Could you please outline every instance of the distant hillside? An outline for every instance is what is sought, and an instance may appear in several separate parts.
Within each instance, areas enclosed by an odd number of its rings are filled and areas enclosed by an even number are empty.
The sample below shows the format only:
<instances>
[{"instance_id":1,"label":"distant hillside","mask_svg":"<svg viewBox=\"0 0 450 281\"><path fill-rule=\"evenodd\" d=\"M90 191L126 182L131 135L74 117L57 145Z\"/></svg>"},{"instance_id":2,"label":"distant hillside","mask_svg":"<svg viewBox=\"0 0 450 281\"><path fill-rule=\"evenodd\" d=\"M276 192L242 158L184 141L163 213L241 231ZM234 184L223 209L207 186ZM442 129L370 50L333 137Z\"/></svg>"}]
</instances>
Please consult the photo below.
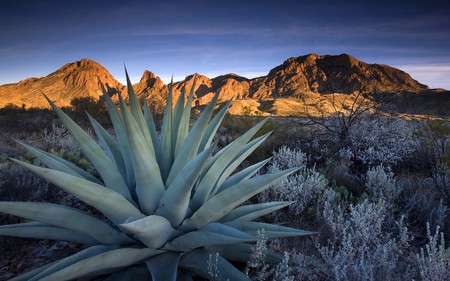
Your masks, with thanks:
<instances>
[{"instance_id":1,"label":"distant hillside","mask_svg":"<svg viewBox=\"0 0 450 281\"><path fill-rule=\"evenodd\" d=\"M408 93L419 93L430 92L429 88L415 80L408 74L398 69L386 65L368 64L346 54L336 55L338 56L310 54L305 56L296 57L287 59L284 63L270 70L266 76L250 79L234 74L221 75L212 79L197 73L187 76L183 81L175 82L173 86L174 99L184 90L189 91L196 80L196 85L194 90L196 103L202 105L210 101L215 92L219 92L219 100L226 100L233 98L240 107L251 106L254 110L273 113L281 115L291 115L303 110L296 99L307 96L311 99L323 100L327 94L335 93L348 95L362 90L366 92L381 92L404 96ZM29 78L14 84L0 85L0 108L11 102L19 106L33 107L48 107L42 96L42 92L46 94L60 106L67 106L73 98L91 96L97 99L101 96L100 82L106 87L111 97L120 92L127 98L126 87L120 83L103 67L94 61L84 59L67 65L43 78ZM139 97L146 97L156 103L164 103L169 88L160 78L146 69L139 83L132 85ZM409 107L420 106L415 95L406 95L414 97L415 101L408 103ZM278 104L284 104L291 110L287 111L275 108ZM446 100L449 95L440 93L440 100ZM275 102L279 98L287 100Z\"/></svg>"}]
</instances>

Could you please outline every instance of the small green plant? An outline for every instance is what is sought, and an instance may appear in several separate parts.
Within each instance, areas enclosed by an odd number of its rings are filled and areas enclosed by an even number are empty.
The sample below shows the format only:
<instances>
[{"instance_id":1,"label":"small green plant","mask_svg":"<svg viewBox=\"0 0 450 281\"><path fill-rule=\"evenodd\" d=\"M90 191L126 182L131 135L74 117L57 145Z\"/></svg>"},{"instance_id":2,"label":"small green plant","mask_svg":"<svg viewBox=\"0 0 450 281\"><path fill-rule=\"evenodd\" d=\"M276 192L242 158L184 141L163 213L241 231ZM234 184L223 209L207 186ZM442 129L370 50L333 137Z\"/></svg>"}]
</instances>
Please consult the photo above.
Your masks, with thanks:
<instances>
[{"instance_id":1,"label":"small green plant","mask_svg":"<svg viewBox=\"0 0 450 281\"><path fill-rule=\"evenodd\" d=\"M215 144L213 138L225 115L229 102L212 118L218 95L207 105L191 129L189 124L194 86L186 100L183 92L172 110L172 91L170 89L160 134L156 132L152 114L146 102L143 111L126 73L129 95L130 109L119 94L120 111L113 103L108 95L104 95L115 133L115 139L93 118L89 117L101 146L47 98L52 107L79 144L102 179L100 179L59 156L32 147L24 143L22 145L49 168L40 167L15 159L11 160L27 168L95 208L106 217L105 221L77 209L55 204L27 202L0 202L0 212L25 218L28 222L0 226L0 235L72 241L87 245L84 249L73 255L30 271L12 280L70 280L88 276L109 275L108 280L192 280L194 276L211 277L207 265L211 256L215 256L214 269L220 280L250 280L247 276L232 265L230 261L246 263L252 255L252 243L259 241L258 230L264 228L267 239L274 238L307 235L312 232L255 221L262 216L288 206L292 202L271 202L249 205L241 205L255 195L265 190L278 180L295 172L298 168L293 168L253 177L267 161L260 162L233 174L234 170L268 137L270 133L251 139L268 119L263 120L214 155ZM282 257L268 250L264 259L268 262L280 261Z\"/></svg>"}]
</instances>

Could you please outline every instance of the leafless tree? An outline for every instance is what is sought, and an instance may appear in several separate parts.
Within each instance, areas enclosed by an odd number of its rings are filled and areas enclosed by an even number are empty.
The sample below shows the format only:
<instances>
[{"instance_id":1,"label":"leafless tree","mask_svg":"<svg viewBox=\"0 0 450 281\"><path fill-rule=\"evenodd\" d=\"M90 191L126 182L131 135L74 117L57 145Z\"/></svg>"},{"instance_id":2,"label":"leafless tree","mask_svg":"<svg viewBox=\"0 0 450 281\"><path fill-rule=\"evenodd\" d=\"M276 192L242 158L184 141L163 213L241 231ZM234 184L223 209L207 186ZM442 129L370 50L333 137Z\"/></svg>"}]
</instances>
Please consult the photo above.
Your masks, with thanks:
<instances>
[{"instance_id":1,"label":"leafless tree","mask_svg":"<svg viewBox=\"0 0 450 281\"><path fill-rule=\"evenodd\" d=\"M317 114L315 115L311 114L305 98L303 100L306 115L309 119L306 124L318 128L321 132L329 137L338 141L341 147L347 143L350 130L357 123L364 118L374 118L381 113L381 104L383 95L377 92L371 93L366 92L363 88L355 93L346 95L343 99L337 99L337 95L333 93L330 100L331 112L322 106L317 106Z\"/></svg>"}]
</instances>

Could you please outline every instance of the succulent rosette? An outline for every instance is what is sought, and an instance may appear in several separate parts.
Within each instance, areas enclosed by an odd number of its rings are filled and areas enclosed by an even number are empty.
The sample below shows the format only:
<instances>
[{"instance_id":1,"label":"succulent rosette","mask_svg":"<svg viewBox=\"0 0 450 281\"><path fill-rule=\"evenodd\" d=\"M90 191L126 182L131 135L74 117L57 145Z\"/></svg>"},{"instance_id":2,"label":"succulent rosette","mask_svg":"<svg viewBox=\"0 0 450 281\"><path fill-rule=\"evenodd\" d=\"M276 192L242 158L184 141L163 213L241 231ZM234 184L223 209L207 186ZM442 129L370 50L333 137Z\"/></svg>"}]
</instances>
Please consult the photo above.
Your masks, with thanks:
<instances>
[{"instance_id":1,"label":"succulent rosette","mask_svg":"<svg viewBox=\"0 0 450 281\"><path fill-rule=\"evenodd\" d=\"M129 108L119 94L120 106L116 107L109 96L104 92L104 97L114 129L114 136L90 116L90 120L98 139L93 139L51 101L47 99L51 106L80 145L84 153L98 173L96 177L62 158L22 143L25 148L39 159L47 168L26 163L15 159L11 160L25 167L99 211L106 219L102 219L77 209L57 204L26 202L0 202L0 212L24 218L27 222L0 226L0 235L45 239L52 239L77 242L86 245L80 252L25 273L11 280L71 280L88 276L107 275L106 280L191 280L198 276L208 279L207 264L211 255L219 254L217 265L221 278L232 280L249 280L247 276L234 266L235 262L247 262L252 254L252 243L261 239L256 233L262 228L267 238L274 238L307 235L312 232L257 221L260 217L287 206L292 202L273 202L245 205L248 199L268 188L278 180L295 172L296 168L265 174L256 174L268 161L263 161L236 172L236 168L268 137L270 133L253 138L268 119L262 120L237 139L215 153L216 144L213 140L229 106L230 100L213 116L218 97L217 93L201 113L191 128L190 122L194 91L194 86L187 98L183 92L173 106L171 88L169 92L161 130L157 132L152 114L146 101L140 105L127 73ZM276 262L281 257L270 250L266 256L267 262Z\"/></svg>"}]
</instances>

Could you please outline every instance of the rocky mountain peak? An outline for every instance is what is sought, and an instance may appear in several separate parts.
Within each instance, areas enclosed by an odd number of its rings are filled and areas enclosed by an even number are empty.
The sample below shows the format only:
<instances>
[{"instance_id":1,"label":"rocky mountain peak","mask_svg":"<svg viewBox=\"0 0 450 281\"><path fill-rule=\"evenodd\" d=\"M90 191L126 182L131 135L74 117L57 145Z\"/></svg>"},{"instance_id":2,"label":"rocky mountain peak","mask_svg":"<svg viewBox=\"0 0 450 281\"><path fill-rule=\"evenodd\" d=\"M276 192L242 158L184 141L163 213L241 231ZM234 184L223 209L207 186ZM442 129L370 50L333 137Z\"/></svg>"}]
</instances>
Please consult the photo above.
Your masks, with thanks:
<instances>
[{"instance_id":1,"label":"rocky mountain peak","mask_svg":"<svg viewBox=\"0 0 450 281\"><path fill-rule=\"evenodd\" d=\"M139 95L143 94L147 96L154 95L160 92L165 88L165 84L164 83L160 78L161 77L157 76L152 72L148 70L145 70L138 84L133 85L135 92Z\"/></svg>"},{"instance_id":2,"label":"rocky mountain peak","mask_svg":"<svg viewBox=\"0 0 450 281\"><path fill-rule=\"evenodd\" d=\"M86 87L92 89L100 89L98 85L100 81L105 85L108 84L108 86L106 87L118 89L123 87L109 72L108 70L96 62L88 59L82 59L82 60L67 64L49 76L54 75L58 77L62 77L64 83L71 86L76 87Z\"/></svg>"},{"instance_id":3,"label":"rocky mountain peak","mask_svg":"<svg viewBox=\"0 0 450 281\"><path fill-rule=\"evenodd\" d=\"M42 96L42 91L60 106L66 106L70 105L71 100L75 98L90 96L97 99L102 95L100 84L104 85L108 93L112 95L123 90L124 86L117 81L109 72L108 70L96 62L88 59L83 59L78 61L66 64L59 69L45 77L25 79L16 84L11 84L4 88L0 88L0 96L11 93L13 93L16 103L24 104L29 107L33 106L46 107L49 105Z\"/></svg>"},{"instance_id":4,"label":"rocky mountain peak","mask_svg":"<svg viewBox=\"0 0 450 281\"><path fill-rule=\"evenodd\" d=\"M157 78L156 77L156 75L152 72L148 70L145 70L141 78L139 83L147 83L153 79Z\"/></svg>"},{"instance_id":5,"label":"rocky mountain peak","mask_svg":"<svg viewBox=\"0 0 450 281\"><path fill-rule=\"evenodd\" d=\"M348 54L332 55L324 55L310 54L305 56L295 57L287 59L283 64L271 70L268 75L252 83L250 94L252 98L283 97L290 96L297 97L311 93L327 94L334 93L341 93L348 94L363 90L369 92L375 91L386 92L419 92L429 89L426 85L421 84L402 71L385 65L368 64L359 60Z\"/></svg>"}]
</instances>

